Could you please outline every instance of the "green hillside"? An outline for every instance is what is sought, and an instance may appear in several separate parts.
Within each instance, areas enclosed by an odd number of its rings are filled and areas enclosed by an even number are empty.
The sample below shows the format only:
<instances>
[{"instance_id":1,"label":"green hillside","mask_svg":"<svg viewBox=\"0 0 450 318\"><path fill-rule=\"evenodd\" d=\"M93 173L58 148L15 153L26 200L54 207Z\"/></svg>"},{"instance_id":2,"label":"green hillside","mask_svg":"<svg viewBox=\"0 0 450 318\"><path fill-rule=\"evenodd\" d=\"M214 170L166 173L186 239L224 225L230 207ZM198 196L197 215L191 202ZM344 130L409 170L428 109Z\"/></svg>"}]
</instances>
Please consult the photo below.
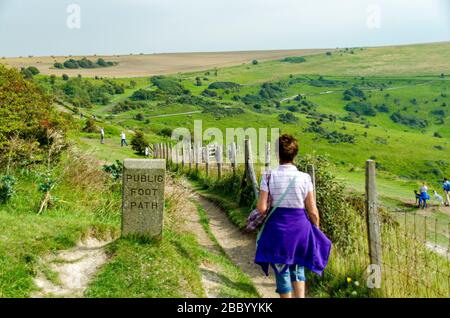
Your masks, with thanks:
<instances>
[{"instance_id":1,"label":"green hillside","mask_svg":"<svg viewBox=\"0 0 450 318\"><path fill-rule=\"evenodd\" d=\"M338 173L352 187L362 190L363 168L366 159L371 158L377 160L383 195L401 199L409 198L413 188L420 182L425 181L437 188L441 179L450 173L449 149L450 133L449 127L450 43L392 47L339 49L325 54L249 64L203 72L170 75L163 77L128 79L90 79L74 78L67 80L38 76L39 81L63 103L76 112L94 116L107 123L106 131L109 136L117 136L120 132L117 125L129 130L142 129L155 143L167 137L167 132L176 127L186 127L192 130L194 120L202 120L204 130L210 127L219 127L224 133L226 128L277 127L300 138L302 153L328 154ZM89 150L89 134L75 137Z\"/></svg>"}]
</instances>

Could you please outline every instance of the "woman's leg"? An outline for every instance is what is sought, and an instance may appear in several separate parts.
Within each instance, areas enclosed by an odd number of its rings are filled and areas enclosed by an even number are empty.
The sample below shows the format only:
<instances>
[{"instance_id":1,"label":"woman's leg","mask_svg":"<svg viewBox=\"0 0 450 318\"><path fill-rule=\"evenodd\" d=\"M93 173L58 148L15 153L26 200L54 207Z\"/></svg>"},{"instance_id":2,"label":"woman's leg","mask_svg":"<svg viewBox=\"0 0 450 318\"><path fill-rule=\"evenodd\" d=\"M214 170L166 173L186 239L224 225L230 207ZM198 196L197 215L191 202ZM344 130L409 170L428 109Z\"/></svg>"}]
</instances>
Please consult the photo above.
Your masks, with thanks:
<instances>
[{"instance_id":1,"label":"woman's leg","mask_svg":"<svg viewBox=\"0 0 450 318\"><path fill-rule=\"evenodd\" d=\"M292 298L292 287L289 268L287 269L283 272L283 265L277 265L273 266L272 264L275 273L276 283L276 291L280 296L280 298Z\"/></svg>"},{"instance_id":2,"label":"woman's leg","mask_svg":"<svg viewBox=\"0 0 450 318\"><path fill-rule=\"evenodd\" d=\"M294 297L297 298L305 298L305 283L306 279L304 271L304 267L303 267L296 265L291 265L290 268L290 272L291 280L294 291Z\"/></svg>"}]
</instances>

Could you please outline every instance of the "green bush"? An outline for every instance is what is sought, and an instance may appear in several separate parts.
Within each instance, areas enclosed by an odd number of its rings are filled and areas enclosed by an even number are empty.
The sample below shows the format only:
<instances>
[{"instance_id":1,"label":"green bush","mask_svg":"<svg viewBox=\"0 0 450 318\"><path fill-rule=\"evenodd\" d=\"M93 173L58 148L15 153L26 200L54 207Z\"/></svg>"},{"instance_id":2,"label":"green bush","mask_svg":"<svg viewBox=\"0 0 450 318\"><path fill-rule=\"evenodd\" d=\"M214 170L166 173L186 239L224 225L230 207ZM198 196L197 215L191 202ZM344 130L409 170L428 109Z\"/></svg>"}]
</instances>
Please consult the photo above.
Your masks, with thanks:
<instances>
[{"instance_id":1,"label":"green bush","mask_svg":"<svg viewBox=\"0 0 450 318\"><path fill-rule=\"evenodd\" d=\"M288 113L282 114L279 115L278 118L279 121L285 124L294 124L299 122L299 120L296 116L289 112Z\"/></svg>"},{"instance_id":2,"label":"green bush","mask_svg":"<svg viewBox=\"0 0 450 318\"><path fill-rule=\"evenodd\" d=\"M12 176L8 175L4 175L0 177L0 204L3 204L8 202L12 197L15 193L15 189L14 188L16 183L16 179Z\"/></svg>"},{"instance_id":3,"label":"green bush","mask_svg":"<svg viewBox=\"0 0 450 318\"><path fill-rule=\"evenodd\" d=\"M141 131L136 131L131 141L131 145L133 150L137 153L141 155L143 155L145 152L145 148L149 146L149 142L146 139L143 132Z\"/></svg>"},{"instance_id":4,"label":"green bush","mask_svg":"<svg viewBox=\"0 0 450 318\"><path fill-rule=\"evenodd\" d=\"M372 116L376 116L377 112L371 104L362 102L353 102L348 104L343 108L346 110L350 112L352 112L358 115Z\"/></svg>"},{"instance_id":5,"label":"green bush","mask_svg":"<svg viewBox=\"0 0 450 318\"><path fill-rule=\"evenodd\" d=\"M9 69L1 65L0 67L0 166L8 162L7 158L20 158L27 161L41 160L40 156L45 154L47 148L51 143L47 135L48 129L55 129L64 131L67 123L52 105L53 101L51 97L44 93L42 89L33 81L26 81L18 71L14 69ZM23 164L18 160L14 160L16 164Z\"/></svg>"},{"instance_id":6,"label":"green bush","mask_svg":"<svg viewBox=\"0 0 450 318\"><path fill-rule=\"evenodd\" d=\"M212 82L208 87L208 89L227 89L234 90L240 88L240 84L232 82Z\"/></svg>"},{"instance_id":7,"label":"green bush","mask_svg":"<svg viewBox=\"0 0 450 318\"><path fill-rule=\"evenodd\" d=\"M177 95L190 94L189 90L185 89L182 85L175 80L164 76L155 76L151 78L151 82L162 91L170 95Z\"/></svg>"},{"instance_id":8,"label":"green bush","mask_svg":"<svg viewBox=\"0 0 450 318\"><path fill-rule=\"evenodd\" d=\"M300 56L301 57L287 57L282 60L283 62L294 63L301 63L306 62L306 59L305 58Z\"/></svg>"}]
</instances>

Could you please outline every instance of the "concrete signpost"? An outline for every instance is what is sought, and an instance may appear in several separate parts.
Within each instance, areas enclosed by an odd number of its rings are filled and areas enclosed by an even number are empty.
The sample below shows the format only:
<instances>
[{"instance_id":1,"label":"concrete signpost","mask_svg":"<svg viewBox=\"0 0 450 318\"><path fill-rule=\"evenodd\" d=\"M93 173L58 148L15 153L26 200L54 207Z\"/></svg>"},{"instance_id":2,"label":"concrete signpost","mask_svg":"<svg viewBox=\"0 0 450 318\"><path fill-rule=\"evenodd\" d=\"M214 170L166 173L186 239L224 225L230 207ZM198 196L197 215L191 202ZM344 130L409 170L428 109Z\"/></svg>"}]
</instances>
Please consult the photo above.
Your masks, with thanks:
<instances>
[{"instance_id":1,"label":"concrete signpost","mask_svg":"<svg viewBox=\"0 0 450 318\"><path fill-rule=\"evenodd\" d=\"M163 226L164 197L165 183L165 174L166 164L164 159L125 159L124 162L122 194L123 195L122 206L122 235L138 235L150 237L157 237L161 238Z\"/></svg>"}]
</instances>

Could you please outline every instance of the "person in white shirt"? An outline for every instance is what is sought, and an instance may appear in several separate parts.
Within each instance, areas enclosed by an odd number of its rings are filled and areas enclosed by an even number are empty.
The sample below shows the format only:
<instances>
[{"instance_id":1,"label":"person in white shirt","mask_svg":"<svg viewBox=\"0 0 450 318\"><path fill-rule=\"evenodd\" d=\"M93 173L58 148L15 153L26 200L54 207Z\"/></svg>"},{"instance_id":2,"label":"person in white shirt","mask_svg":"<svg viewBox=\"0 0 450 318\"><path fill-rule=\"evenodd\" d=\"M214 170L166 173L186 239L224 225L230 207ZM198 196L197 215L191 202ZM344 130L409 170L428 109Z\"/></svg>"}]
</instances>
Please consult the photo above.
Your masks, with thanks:
<instances>
[{"instance_id":1,"label":"person in white shirt","mask_svg":"<svg viewBox=\"0 0 450 318\"><path fill-rule=\"evenodd\" d=\"M302 233L307 233L311 227L303 226L307 224L319 227L319 213L316 205L313 185L310 175L299 171L293 162L298 152L298 142L293 136L285 134L279 138L279 146L278 155L280 164L278 168L265 173L262 179L257 207L258 211L262 214L268 213L268 198L271 197L271 205L276 204L277 208L270 219L278 218L278 222L272 222L269 231L265 228L257 245L255 263L266 266L266 262L258 261L264 258L278 260L270 263L275 273L277 292L281 298L305 298L305 283L306 279L303 265L299 262L292 264L294 257L298 257L286 251L291 250L296 253L304 248L306 242L300 242L299 237L303 237ZM278 237L283 237L285 241L273 239L265 233L277 233ZM282 257L274 252L275 250L286 256L290 261L282 260ZM274 246L269 248L265 242L270 242ZM263 268L267 276L268 271Z\"/></svg>"},{"instance_id":2,"label":"person in white shirt","mask_svg":"<svg viewBox=\"0 0 450 318\"><path fill-rule=\"evenodd\" d=\"M124 132L122 130L121 135L121 147L125 146L124 145L128 146L126 139L126 136Z\"/></svg>"},{"instance_id":3,"label":"person in white shirt","mask_svg":"<svg viewBox=\"0 0 450 318\"><path fill-rule=\"evenodd\" d=\"M105 133L103 128L101 128L100 131L100 138L101 144L104 144L104 141Z\"/></svg>"},{"instance_id":4,"label":"person in white shirt","mask_svg":"<svg viewBox=\"0 0 450 318\"><path fill-rule=\"evenodd\" d=\"M427 200L430 200L430 197L428 193L428 188L424 182L422 186L420 189L420 194L422 202L422 207L424 210L427 206Z\"/></svg>"}]
</instances>

